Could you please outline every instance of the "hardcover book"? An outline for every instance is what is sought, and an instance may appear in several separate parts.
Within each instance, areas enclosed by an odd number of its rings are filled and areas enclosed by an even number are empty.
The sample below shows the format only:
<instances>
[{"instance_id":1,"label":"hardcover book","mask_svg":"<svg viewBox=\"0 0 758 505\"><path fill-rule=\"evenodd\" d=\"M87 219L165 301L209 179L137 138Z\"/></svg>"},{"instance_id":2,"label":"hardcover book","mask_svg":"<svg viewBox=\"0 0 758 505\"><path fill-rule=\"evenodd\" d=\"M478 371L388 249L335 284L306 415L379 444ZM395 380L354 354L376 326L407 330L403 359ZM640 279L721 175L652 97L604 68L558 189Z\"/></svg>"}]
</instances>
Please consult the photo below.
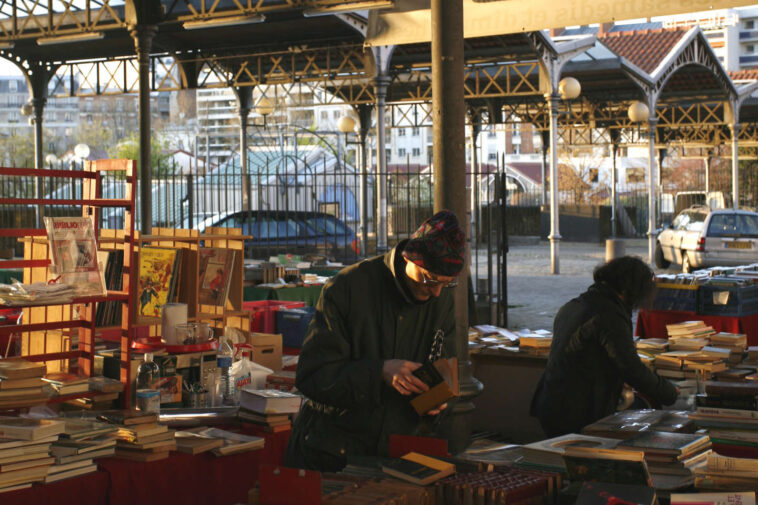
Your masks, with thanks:
<instances>
[{"instance_id":1,"label":"hardcover book","mask_svg":"<svg viewBox=\"0 0 758 505\"><path fill-rule=\"evenodd\" d=\"M253 385L243 386L240 392L240 407L262 414L289 414L298 412L301 404L302 397L293 393L278 390L268 389L255 389Z\"/></svg>"},{"instance_id":2,"label":"hardcover book","mask_svg":"<svg viewBox=\"0 0 758 505\"><path fill-rule=\"evenodd\" d=\"M236 250L217 248L201 248L199 251L200 258L199 263L199 288L198 299L200 304L223 306L225 304L230 286L232 274L232 270L234 266L236 254Z\"/></svg>"},{"instance_id":3,"label":"hardcover book","mask_svg":"<svg viewBox=\"0 0 758 505\"><path fill-rule=\"evenodd\" d=\"M412 483L420 485L427 485L440 479L455 473L455 466L451 463L435 458L417 453L411 452L399 458L388 458L382 462L382 471L387 474Z\"/></svg>"},{"instance_id":4,"label":"hardcover book","mask_svg":"<svg viewBox=\"0 0 758 505\"><path fill-rule=\"evenodd\" d=\"M15 438L25 440L36 440L62 433L65 429L65 422L57 420L22 418L18 417L0 416L0 437L7 438Z\"/></svg>"},{"instance_id":5,"label":"hardcover book","mask_svg":"<svg viewBox=\"0 0 758 505\"><path fill-rule=\"evenodd\" d=\"M70 286L78 296L102 296L106 294L106 289L97 254L97 246L93 220L89 217L44 217L51 255L51 260L55 270L55 274L61 277L61 282Z\"/></svg>"},{"instance_id":6,"label":"hardcover book","mask_svg":"<svg viewBox=\"0 0 758 505\"><path fill-rule=\"evenodd\" d=\"M189 433L180 431L176 433L176 446L178 451L194 455L213 450L221 447L224 445L224 441L219 438L209 438L201 437L194 433Z\"/></svg>"},{"instance_id":7,"label":"hardcover book","mask_svg":"<svg viewBox=\"0 0 758 505\"><path fill-rule=\"evenodd\" d=\"M563 457L562 457L568 447L581 446L579 447L614 448L619 444L619 440L615 439L577 434L569 434L527 444L522 447L522 453L525 461L536 464L565 468Z\"/></svg>"},{"instance_id":8,"label":"hardcover book","mask_svg":"<svg viewBox=\"0 0 758 505\"><path fill-rule=\"evenodd\" d=\"M419 415L422 415L446 402L446 401L459 395L459 388L457 358L452 358L446 359L442 358L435 361L426 363L412 373L429 386L429 390L417 395L409 401Z\"/></svg>"},{"instance_id":9,"label":"hardcover book","mask_svg":"<svg viewBox=\"0 0 758 505\"><path fill-rule=\"evenodd\" d=\"M35 377L41 377L45 374L46 367L44 363L32 362L21 359L9 359L5 360L0 360L0 378L5 379L23 379Z\"/></svg>"},{"instance_id":10,"label":"hardcover book","mask_svg":"<svg viewBox=\"0 0 758 505\"><path fill-rule=\"evenodd\" d=\"M211 428L199 427L188 431L196 434L201 437L216 439L222 439L223 445L212 450L213 454L219 456L223 456L258 449L263 447L265 443L265 439L261 437L251 436L235 433L215 428Z\"/></svg>"},{"instance_id":11,"label":"hardcover book","mask_svg":"<svg viewBox=\"0 0 758 505\"><path fill-rule=\"evenodd\" d=\"M143 247L140 251L139 260L138 301L138 315L143 316L161 317L161 310L164 305L172 301L169 297L174 276L178 276L177 268L178 250L169 248Z\"/></svg>"},{"instance_id":12,"label":"hardcover book","mask_svg":"<svg viewBox=\"0 0 758 505\"><path fill-rule=\"evenodd\" d=\"M639 449L644 451L646 455L651 454L657 454L673 456L682 459L695 452L705 450L710 447L710 439L708 435L662 432L647 430L621 442L618 446L619 449Z\"/></svg>"},{"instance_id":13,"label":"hardcover book","mask_svg":"<svg viewBox=\"0 0 758 505\"><path fill-rule=\"evenodd\" d=\"M0 378L0 391L3 391L13 389L19 389L35 387L40 387L44 385L44 383L40 377L32 377L24 379L4 379Z\"/></svg>"},{"instance_id":14,"label":"hardcover book","mask_svg":"<svg viewBox=\"0 0 758 505\"><path fill-rule=\"evenodd\" d=\"M74 454L82 454L90 452L97 451L111 447L115 447L116 443L116 438L105 437L107 438L98 438L90 440L78 440L62 439L55 442L51 445L50 452L53 456L66 456Z\"/></svg>"}]
</instances>

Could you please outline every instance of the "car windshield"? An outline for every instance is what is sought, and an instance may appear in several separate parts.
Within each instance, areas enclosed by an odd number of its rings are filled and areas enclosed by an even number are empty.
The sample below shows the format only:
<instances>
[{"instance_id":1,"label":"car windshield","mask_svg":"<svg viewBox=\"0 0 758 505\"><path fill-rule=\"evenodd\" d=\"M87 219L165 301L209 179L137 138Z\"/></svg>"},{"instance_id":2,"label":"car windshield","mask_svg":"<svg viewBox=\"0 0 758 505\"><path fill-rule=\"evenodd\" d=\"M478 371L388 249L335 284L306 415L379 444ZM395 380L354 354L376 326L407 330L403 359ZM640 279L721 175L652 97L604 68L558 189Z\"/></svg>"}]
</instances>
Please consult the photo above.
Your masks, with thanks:
<instances>
[{"instance_id":1,"label":"car windshield","mask_svg":"<svg viewBox=\"0 0 758 505\"><path fill-rule=\"evenodd\" d=\"M689 221L686 222L685 227L686 231L693 231L698 232L702 230L704 226L704 222L708 213L696 211L689 213Z\"/></svg>"},{"instance_id":2,"label":"car windshield","mask_svg":"<svg viewBox=\"0 0 758 505\"><path fill-rule=\"evenodd\" d=\"M745 236L754 237L758 236L758 215L736 214L717 214L712 216L709 226L708 235L714 237L734 237Z\"/></svg>"},{"instance_id":3,"label":"car windshield","mask_svg":"<svg viewBox=\"0 0 758 505\"><path fill-rule=\"evenodd\" d=\"M332 216L330 215L317 215L315 216L311 216L304 218L305 223L319 234L334 235L345 235L349 233L344 225Z\"/></svg>"}]
</instances>

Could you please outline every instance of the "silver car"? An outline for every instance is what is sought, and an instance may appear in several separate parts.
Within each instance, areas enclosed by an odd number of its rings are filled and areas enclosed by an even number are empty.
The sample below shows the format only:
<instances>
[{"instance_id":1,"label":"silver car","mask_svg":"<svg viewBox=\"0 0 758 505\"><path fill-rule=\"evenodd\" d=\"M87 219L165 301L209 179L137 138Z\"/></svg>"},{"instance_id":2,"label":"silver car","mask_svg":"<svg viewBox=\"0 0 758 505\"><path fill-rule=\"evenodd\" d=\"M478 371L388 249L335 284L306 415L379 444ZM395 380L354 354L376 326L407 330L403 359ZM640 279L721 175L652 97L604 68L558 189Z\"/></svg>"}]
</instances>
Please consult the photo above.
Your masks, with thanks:
<instances>
[{"instance_id":1,"label":"silver car","mask_svg":"<svg viewBox=\"0 0 758 505\"><path fill-rule=\"evenodd\" d=\"M660 268L666 268L672 263L680 264L684 273L698 268L721 265L739 265L758 262L758 213L745 210L723 209L710 209L704 206L694 206L680 212L670 225L658 235L655 253L655 264Z\"/></svg>"}]
</instances>

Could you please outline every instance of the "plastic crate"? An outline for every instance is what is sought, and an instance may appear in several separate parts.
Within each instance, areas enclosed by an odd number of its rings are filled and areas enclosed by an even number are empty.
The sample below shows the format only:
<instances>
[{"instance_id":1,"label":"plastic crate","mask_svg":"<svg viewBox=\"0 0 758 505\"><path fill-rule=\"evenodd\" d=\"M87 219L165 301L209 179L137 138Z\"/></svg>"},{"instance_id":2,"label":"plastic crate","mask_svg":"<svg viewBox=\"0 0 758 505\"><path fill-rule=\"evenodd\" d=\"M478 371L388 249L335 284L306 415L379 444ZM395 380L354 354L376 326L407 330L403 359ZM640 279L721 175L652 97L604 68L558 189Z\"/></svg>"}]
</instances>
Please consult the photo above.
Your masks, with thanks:
<instances>
[{"instance_id":1,"label":"plastic crate","mask_svg":"<svg viewBox=\"0 0 758 505\"><path fill-rule=\"evenodd\" d=\"M316 311L315 307L308 307L289 309L281 309L276 314L277 332L282 334L283 342L283 347L301 347L308 327Z\"/></svg>"},{"instance_id":2,"label":"plastic crate","mask_svg":"<svg viewBox=\"0 0 758 505\"><path fill-rule=\"evenodd\" d=\"M727 286L711 285L704 285L700 287L700 308L699 313L703 315L734 316L738 317L758 313L758 285Z\"/></svg>"},{"instance_id":3,"label":"plastic crate","mask_svg":"<svg viewBox=\"0 0 758 505\"><path fill-rule=\"evenodd\" d=\"M653 310L685 311L696 312L699 307L699 285L686 285L663 283L656 283L656 293L653 305Z\"/></svg>"},{"instance_id":4,"label":"plastic crate","mask_svg":"<svg viewBox=\"0 0 758 505\"><path fill-rule=\"evenodd\" d=\"M253 332L272 333L276 333L276 312L281 309L305 307L305 302L299 301L258 300L243 302L243 310L251 311L251 328Z\"/></svg>"}]
</instances>

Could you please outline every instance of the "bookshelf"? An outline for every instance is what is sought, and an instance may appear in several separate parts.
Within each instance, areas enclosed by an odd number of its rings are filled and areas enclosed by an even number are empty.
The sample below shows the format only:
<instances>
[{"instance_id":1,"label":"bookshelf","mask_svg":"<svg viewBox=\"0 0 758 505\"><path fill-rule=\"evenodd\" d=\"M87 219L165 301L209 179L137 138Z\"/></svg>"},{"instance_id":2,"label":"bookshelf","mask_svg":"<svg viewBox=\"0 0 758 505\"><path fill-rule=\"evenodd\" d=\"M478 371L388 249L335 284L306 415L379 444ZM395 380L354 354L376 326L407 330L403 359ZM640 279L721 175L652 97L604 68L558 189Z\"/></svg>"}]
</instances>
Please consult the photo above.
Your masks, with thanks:
<instances>
[{"instance_id":1,"label":"bookshelf","mask_svg":"<svg viewBox=\"0 0 758 505\"><path fill-rule=\"evenodd\" d=\"M69 303L53 304L28 304L23 307L22 325L0 327L0 334L11 335L21 339L21 356L28 360L45 362L48 372L77 368L80 373L90 376L94 373L96 330L94 317L97 303L115 300L122 304L121 323L114 335L121 347L121 380L126 385L122 400L128 405L130 394L128 390L130 379L130 340L133 334L132 298L130 294L135 284L136 271L130 261L134 256L135 162L131 160L110 160L85 161L82 171L35 169L0 168L0 178L13 181L20 186L31 184L40 189L34 198L0 197L0 208L5 208L9 214L20 213L19 209L40 209L40 214L60 215L60 208L68 215L93 216L99 248L123 249L125 258L122 273L122 290L109 291L103 296L76 298ZM24 259L0 261L0 268L22 268L24 283L47 282L54 278L49 269L51 261L46 232L40 221L33 228L11 227L0 229L0 237L14 238L24 243ZM100 230L103 209L119 209L123 213L122 228L118 230ZM103 197L103 183L106 179L114 187L119 187L118 197ZM90 392L63 397L54 397L49 400L55 402L95 394Z\"/></svg>"}]
</instances>

